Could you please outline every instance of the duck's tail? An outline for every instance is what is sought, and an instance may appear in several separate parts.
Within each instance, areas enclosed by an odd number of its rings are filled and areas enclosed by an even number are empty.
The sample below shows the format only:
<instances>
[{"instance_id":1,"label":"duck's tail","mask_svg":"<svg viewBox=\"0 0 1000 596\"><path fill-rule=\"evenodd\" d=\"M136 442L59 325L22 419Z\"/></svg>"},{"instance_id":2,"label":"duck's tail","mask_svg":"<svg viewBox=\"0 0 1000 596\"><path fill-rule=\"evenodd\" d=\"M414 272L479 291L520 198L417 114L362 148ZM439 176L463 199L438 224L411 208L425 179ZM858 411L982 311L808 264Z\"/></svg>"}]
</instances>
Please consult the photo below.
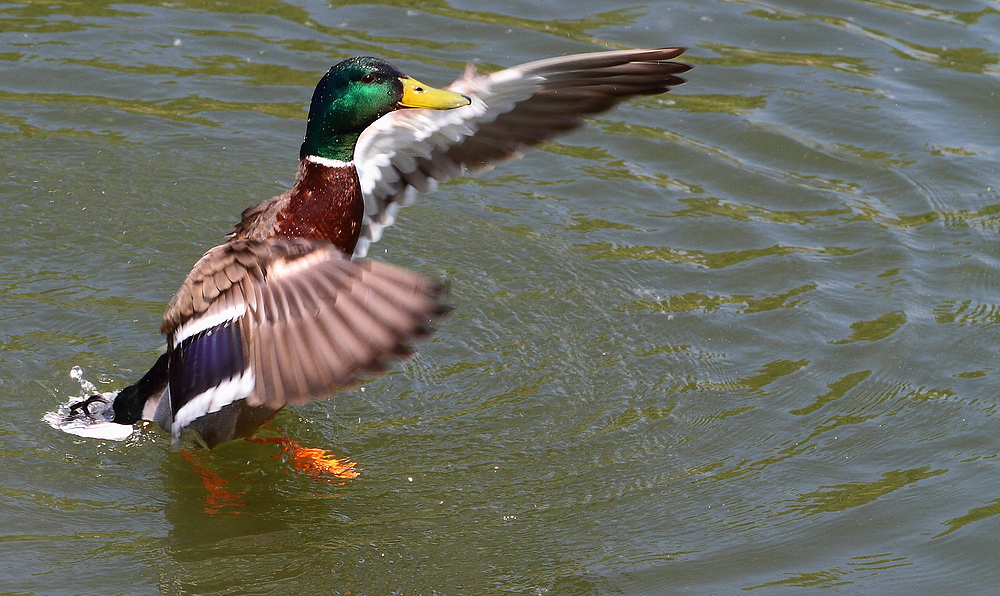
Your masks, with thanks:
<instances>
[{"instance_id":1,"label":"duck's tail","mask_svg":"<svg viewBox=\"0 0 1000 596\"><path fill-rule=\"evenodd\" d=\"M115 440L124 440L132 434L134 424L154 411L168 384L169 371L167 354L163 353L139 381L115 393L96 393L82 400L63 405L57 411L46 414L44 418L51 426L71 434L85 437ZM88 388L92 391L94 387L88 384Z\"/></svg>"},{"instance_id":2,"label":"duck's tail","mask_svg":"<svg viewBox=\"0 0 1000 596\"><path fill-rule=\"evenodd\" d=\"M155 409L167 386L169 378L168 356L165 352L157 360L151 369L137 382L122 389L113 401L114 423L131 425L142 419L151 419L151 414Z\"/></svg>"}]
</instances>

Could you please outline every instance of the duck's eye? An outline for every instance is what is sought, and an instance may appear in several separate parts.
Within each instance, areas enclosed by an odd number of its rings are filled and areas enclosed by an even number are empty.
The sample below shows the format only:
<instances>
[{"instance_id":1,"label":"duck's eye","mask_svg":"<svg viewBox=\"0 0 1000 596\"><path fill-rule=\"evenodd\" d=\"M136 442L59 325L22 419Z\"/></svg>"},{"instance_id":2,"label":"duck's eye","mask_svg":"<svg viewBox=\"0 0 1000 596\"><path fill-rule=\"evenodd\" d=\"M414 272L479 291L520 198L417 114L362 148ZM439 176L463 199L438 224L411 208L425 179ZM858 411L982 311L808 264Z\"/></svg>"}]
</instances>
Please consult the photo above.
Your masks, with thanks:
<instances>
[{"instance_id":1,"label":"duck's eye","mask_svg":"<svg viewBox=\"0 0 1000 596\"><path fill-rule=\"evenodd\" d=\"M376 77L375 75L371 73L367 73L361 78L361 82L366 84L370 84L375 82L376 81Z\"/></svg>"}]
</instances>

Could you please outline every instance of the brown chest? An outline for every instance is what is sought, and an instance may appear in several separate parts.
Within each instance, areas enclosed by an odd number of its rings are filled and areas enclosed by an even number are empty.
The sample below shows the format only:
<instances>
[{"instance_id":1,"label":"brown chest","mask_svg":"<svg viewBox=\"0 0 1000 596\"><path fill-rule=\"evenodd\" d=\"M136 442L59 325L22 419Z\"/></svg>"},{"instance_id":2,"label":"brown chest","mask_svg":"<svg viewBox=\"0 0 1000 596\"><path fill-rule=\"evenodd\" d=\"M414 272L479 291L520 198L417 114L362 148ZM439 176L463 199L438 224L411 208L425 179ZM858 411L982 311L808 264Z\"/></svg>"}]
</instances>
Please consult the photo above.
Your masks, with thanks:
<instances>
[{"instance_id":1,"label":"brown chest","mask_svg":"<svg viewBox=\"0 0 1000 596\"><path fill-rule=\"evenodd\" d=\"M352 253L360 235L364 212L364 203L356 170L352 164L341 167L325 167L315 163L314 167L306 167L297 183L289 193L288 201L277 214L273 236L282 237L303 237L321 239L330 242L347 254Z\"/></svg>"}]
</instances>

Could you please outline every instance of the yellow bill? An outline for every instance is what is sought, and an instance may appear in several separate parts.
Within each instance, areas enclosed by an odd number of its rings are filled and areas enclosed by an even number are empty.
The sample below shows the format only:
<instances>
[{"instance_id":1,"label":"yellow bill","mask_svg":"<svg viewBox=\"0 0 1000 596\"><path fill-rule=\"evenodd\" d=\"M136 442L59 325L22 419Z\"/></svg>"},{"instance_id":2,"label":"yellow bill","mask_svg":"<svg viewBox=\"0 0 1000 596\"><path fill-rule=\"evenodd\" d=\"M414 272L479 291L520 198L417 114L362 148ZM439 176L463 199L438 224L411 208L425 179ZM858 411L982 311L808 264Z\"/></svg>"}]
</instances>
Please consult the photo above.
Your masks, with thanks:
<instances>
[{"instance_id":1,"label":"yellow bill","mask_svg":"<svg viewBox=\"0 0 1000 596\"><path fill-rule=\"evenodd\" d=\"M436 109L442 110L462 107L471 104L470 98L460 94L427 86L410 77L404 77L399 79L403 85L403 96L399 103L400 107Z\"/></svg>"}]
</instances>

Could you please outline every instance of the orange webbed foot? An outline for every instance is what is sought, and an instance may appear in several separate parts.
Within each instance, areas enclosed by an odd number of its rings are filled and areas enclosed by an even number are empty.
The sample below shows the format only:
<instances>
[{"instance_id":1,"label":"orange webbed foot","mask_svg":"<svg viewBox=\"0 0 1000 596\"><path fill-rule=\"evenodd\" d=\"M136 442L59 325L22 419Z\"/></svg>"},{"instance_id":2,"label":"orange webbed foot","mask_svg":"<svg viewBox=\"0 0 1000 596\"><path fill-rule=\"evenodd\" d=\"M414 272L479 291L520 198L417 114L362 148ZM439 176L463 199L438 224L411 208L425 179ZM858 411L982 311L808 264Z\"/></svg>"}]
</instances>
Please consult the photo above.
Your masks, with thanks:
<instances>
[{"instance_id":1,"label":"orange webbed foot","mask_svg":"<svg viewBox=\"0 0 1000 596\"><path fill-rule=\"evenodd\" d=\"M246 503L242 495L243 491L235 491L226 487L233 480L220 475L206 466L201 455L187 450L182 450L181 455L191 463L202 481L205 491L203 511L210 515L218 515L224 513L231 515L241 515L245 513L244 507ZM235 477L233 479L243 480L242 478Z\"/></svg>"},{"instance_id":2,"label":"orange webbed foot","mask_svg":"<svg viewBox=\"0 0 1000 596\"><path fill-rule=\"evenodd\" d=\"M323 449L305 447L286 437L275 437L273 438L248 438L247 440L255 442L276 444L288 457L291 465L297 471L308 475L317 480L337 483L342 485L360 475L360 471L356 469L356 463L346 458L337 458ZM280 457L280 453L273 457Z\"/></svg>"}]
</instances>

